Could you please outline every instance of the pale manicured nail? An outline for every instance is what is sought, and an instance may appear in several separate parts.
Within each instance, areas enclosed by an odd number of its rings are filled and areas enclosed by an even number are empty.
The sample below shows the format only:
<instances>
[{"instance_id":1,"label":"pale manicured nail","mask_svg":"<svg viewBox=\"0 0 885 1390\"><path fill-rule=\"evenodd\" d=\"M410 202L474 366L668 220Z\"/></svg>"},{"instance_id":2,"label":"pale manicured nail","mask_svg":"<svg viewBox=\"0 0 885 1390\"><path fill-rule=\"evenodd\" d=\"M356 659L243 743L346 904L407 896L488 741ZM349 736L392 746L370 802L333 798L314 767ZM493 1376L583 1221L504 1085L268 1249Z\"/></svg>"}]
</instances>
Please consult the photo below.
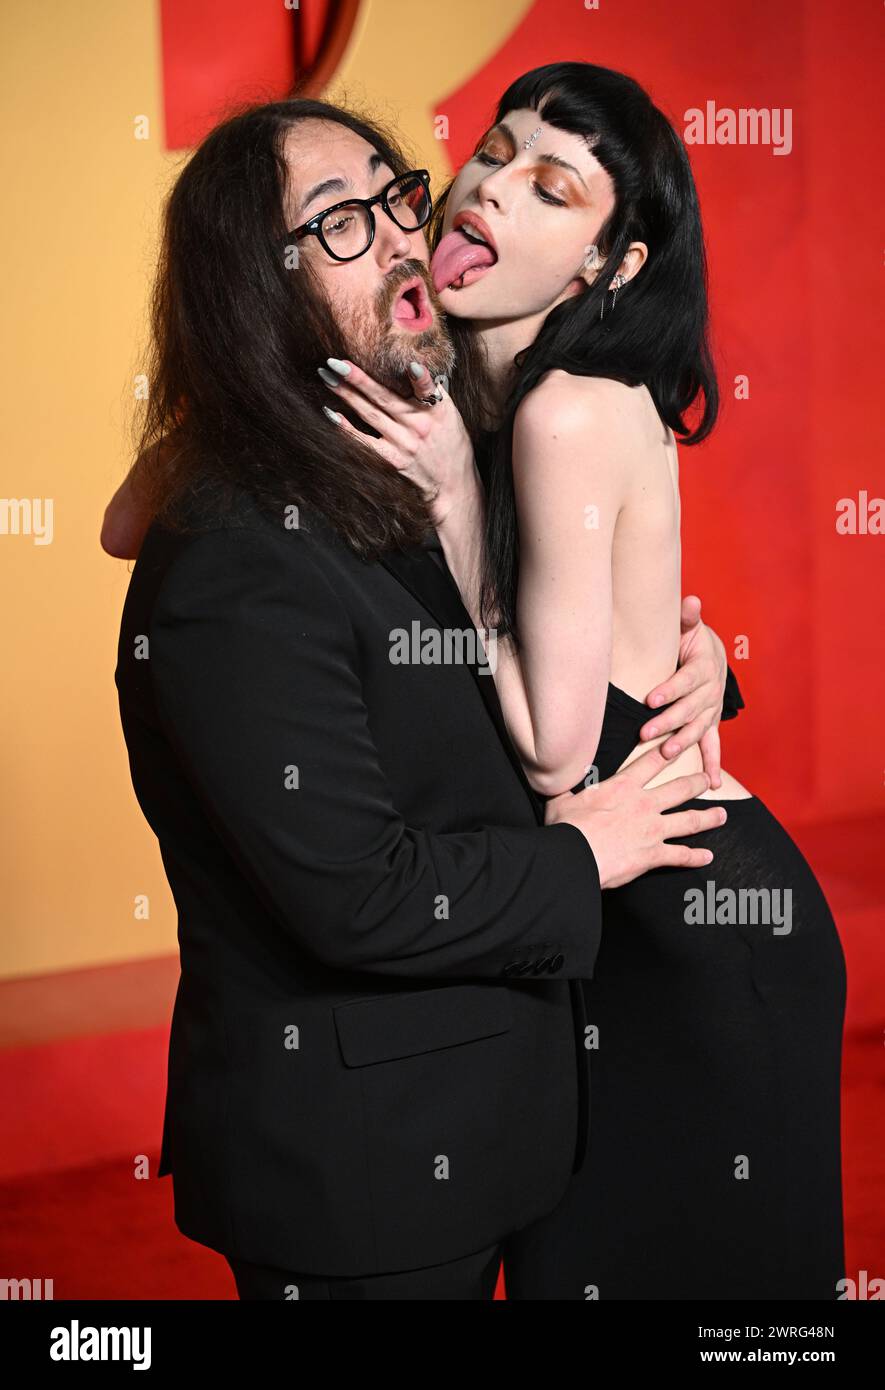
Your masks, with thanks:
<instances>
[{"instance_id":1,"label":"pale manicured nail","mask_svg":"<svg viewBox=\"0 0 885 1390\"><path fill-rule=\"evenodd\" d=\"M351 370L351 365L341 360L330 357L327 361L328 366L341 375L345 375L349 374Z\"/></svg>"},{"instance_id":2,"label":"pale manicured nail","mask_svg":"<svg viewBox=\"0 0 885 1390\"><path fill-rule=\"evenodd\" d=\"M337 424L341 422L342 416L338 413L323 405L323 410L327 415L331 421Z\"/></svg>"},{"instance_id":3,"label":"pale manicured nail","mask_svg":"<svg viewBox=\"0 0 885 1390\"><path fill-rule=\"evenodd\" d=\"M337 388L340 384L340 377L323 366L317 369L323 381L330 386Z\"/></svg>"},{"instance_id":4,"label":"pale manicured nail","mask_svg":"<svg viewBox=\"0 0 885 1390\"><path fill-rule=\"evenodd\" d=\"M647 732L647 736L649 739L655 737L659 732L657 726L652 726Z\"/></svg>"},{"instance_id":5,"label":"pale manicured nail","mask_svg":"<svg viewBox=\"0 0 885 1390\"><path fill-rule=\"evenodd\" d=\"M421 377L424 372L424 368L422 364L416 361L411 361L409 364L409 369L413 377L417 379Z\"/></svg>"}]
</instances>

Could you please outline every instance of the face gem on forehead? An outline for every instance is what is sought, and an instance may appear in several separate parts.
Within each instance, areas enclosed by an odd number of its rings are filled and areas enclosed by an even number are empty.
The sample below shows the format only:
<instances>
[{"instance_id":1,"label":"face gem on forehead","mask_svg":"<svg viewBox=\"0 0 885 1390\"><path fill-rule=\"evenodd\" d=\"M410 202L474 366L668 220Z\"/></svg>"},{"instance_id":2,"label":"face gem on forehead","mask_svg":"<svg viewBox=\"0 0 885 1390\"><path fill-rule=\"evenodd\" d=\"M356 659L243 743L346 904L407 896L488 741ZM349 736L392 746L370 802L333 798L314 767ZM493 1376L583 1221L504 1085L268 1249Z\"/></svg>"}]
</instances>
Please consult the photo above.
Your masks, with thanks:
<instances>
[{"instance_id":1,"label":"face gem on forehead","mask_svg":"<svg viewBox=\"0 0 885 1390\"><path fill-rule=\"evenodd\" d=\"M542 127L538 127L524 142L524 148L528 149L534 144L541 132Z\"/></svg>"}]
</instances>

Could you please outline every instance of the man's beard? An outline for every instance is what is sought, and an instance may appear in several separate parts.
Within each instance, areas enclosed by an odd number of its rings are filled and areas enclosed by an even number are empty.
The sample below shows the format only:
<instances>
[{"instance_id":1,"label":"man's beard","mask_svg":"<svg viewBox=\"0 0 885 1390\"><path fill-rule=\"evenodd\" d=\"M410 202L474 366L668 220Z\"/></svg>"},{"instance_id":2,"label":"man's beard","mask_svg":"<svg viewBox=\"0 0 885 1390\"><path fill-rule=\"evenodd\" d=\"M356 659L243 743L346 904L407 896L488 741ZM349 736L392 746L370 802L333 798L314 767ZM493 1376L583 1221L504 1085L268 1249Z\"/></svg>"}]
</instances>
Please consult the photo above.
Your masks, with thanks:
<instances>
[{"instance_id":1,"label":"man's beard","mask_svg":"<svg viewBox=\"0 0 885 1390\"><path fill-rule=\"evenodd\" d=\"M412 395L409 363L416 360L426 366L432 377L451 374L455 360L455 349L445 326L445 316L432 283L428 267L421 261L407 260L388 275L372 304L355 306L346 323L338 322L344 354L380 384L406 398ZM392 307L402 285L417 274L421 276L435 315L434 323L424 332L413 332L397 326L392 317Z\"/></svg>"}]
</instances>

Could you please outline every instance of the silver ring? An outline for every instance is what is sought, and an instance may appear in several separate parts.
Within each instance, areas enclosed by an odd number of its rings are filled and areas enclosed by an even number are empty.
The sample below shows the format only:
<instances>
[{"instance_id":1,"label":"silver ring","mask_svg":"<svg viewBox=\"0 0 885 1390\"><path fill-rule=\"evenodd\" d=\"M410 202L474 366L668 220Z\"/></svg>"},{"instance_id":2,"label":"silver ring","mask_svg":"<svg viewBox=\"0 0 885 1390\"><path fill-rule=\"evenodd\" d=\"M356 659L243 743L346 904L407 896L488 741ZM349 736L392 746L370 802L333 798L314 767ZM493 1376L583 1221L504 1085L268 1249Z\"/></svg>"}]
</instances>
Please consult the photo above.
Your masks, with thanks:
<instances>
[{"instance_id":1,"label":"silver ring","mask_svg":"<svg viewBox=\"0 0 885 1390\"><path fill-rule=\"evenodd\" d=\"M429 407L432 407L441 402L443 398L442 394L438 387L437 388L435 394L431 396L423 397L418 398L421 403Z\"/></svg>"}]
</instances>

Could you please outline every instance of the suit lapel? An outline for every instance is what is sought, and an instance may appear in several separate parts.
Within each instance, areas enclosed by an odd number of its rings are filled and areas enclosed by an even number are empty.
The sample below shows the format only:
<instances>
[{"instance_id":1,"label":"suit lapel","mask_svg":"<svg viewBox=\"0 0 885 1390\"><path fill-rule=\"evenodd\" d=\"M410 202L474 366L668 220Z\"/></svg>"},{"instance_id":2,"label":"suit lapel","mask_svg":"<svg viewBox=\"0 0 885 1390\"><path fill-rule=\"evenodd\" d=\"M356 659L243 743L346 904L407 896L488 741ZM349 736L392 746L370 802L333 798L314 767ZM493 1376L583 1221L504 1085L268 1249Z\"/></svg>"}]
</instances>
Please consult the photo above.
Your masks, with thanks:
<instances>
[{"instance_id":1,"label":"suit lapel","mask_svg":"<svg viewBox=\"0 0 885 1390\"><path fill-rule=\"evenodd\" d=\"M379 557L381 563L421 604L430 614L439 628L473 631L474 625L462 601L456 584L443 559L443 568L438 567L427 548L419 546L412 549L387 552ZM481 674L476 664L468 660L464 663L469 669L509 758L529 797L539 823L544 822L540 800L528 780L506 728L493 676L489 667L485 665L485 674Z\"/></svg>"}]
</instances>

